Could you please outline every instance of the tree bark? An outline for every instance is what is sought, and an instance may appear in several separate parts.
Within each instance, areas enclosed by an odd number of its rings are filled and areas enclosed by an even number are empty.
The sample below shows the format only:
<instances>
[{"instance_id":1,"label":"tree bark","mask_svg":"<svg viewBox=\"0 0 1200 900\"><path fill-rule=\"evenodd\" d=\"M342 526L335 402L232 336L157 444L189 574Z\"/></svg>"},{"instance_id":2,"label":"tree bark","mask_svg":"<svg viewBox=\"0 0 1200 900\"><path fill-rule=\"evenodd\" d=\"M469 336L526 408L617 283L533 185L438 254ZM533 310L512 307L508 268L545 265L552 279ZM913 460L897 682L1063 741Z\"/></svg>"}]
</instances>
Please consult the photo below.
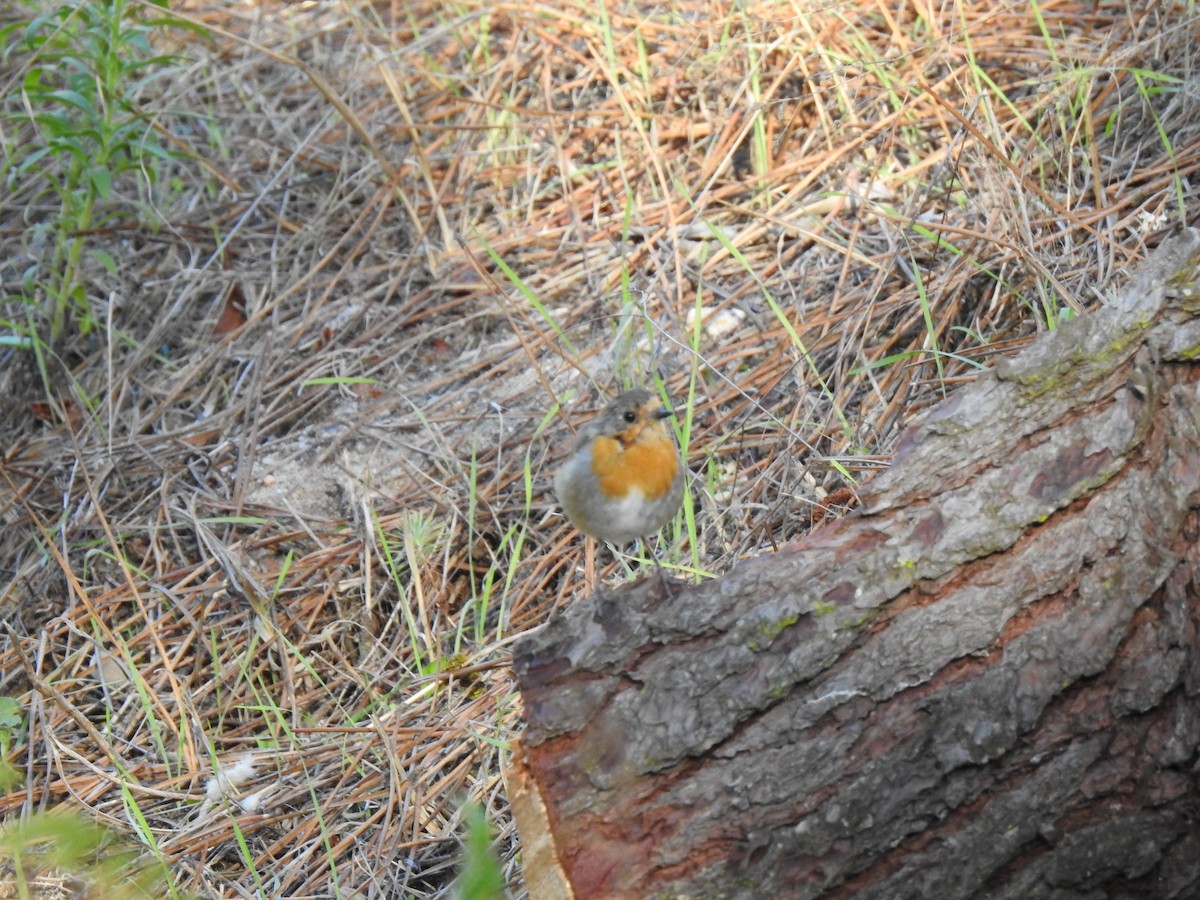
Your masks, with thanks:
<instances>
[{"instance_id":1,"label":"tree bark","mask_svg":"<svg viewBox=\"0 0 1200 900\"><path fill-rule=\"evenodd\" d=\"M519 643L514 654L528 728L514 755L512 784L537 796L543 815L517 814L523 837L539 841L576 897L1068 898L1200 896L1200 604L1197 600L1200 516L1200 232L1189 230L1161 246L1115 303L1061 326L929 412L903 436L891 468L860 490L860 509L776 553L743 562L722 579L669 593L655 580L584 600Z\"/></svg>"}]
</instances>

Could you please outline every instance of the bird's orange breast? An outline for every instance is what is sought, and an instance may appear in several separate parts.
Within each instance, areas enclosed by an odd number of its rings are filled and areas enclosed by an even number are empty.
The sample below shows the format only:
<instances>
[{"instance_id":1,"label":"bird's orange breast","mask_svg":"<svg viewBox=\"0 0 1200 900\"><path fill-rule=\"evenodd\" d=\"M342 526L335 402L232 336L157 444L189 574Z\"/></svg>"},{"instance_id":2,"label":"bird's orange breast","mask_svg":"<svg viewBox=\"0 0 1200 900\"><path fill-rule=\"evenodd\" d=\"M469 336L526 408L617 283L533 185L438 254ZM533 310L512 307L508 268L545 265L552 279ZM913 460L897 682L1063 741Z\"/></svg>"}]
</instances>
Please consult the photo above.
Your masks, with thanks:
<instances>
[{"instance_id":1,"label":"bird's orange breast","mask_svg":"<svg viewBox=\"0 0 1200 900\"><path fill-rule=\"evenodd\" d=\"M679 470L679 458L673 442L667 438L638 440L625 447L616 438L601 436L594 441L592 451L592 467L604 495L611 498L625 497L632 488L638 488L647 499L655 500L668 492Z\"/></svg>"}]
</instances>

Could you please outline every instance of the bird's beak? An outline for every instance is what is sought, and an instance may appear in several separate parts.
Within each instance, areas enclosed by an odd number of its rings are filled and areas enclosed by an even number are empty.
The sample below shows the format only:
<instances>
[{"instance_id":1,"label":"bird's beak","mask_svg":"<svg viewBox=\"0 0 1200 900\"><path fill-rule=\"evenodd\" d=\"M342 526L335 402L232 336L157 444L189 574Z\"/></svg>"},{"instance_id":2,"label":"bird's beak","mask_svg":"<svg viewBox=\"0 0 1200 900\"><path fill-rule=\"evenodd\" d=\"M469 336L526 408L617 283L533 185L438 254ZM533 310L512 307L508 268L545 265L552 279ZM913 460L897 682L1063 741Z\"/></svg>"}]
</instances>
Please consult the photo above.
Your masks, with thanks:
<instances>
[{"instance_id":1,"label":"bird's beak","mask_svg":"<svg viewBox=\"0 0 1200 900\"><path fill-rule=\"evenodd\" d=\"M669 410L665 409L661 409L653 413L653 418L661 420L671 417L673 413Z\"/></svg>"}]
</instances>

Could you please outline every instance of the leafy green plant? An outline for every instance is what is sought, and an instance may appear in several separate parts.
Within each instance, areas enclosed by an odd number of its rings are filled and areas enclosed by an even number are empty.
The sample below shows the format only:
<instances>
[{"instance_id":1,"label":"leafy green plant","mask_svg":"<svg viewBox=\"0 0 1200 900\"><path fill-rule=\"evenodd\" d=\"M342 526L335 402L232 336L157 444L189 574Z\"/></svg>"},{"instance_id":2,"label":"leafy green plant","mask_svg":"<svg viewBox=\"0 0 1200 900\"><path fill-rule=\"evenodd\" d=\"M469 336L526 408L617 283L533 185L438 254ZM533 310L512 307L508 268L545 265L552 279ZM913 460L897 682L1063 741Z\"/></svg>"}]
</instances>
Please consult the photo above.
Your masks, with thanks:
<instances>
[{"instance_id":1,"label":"leafy green plant","mask_svg":"<svg viewBox=\"0 0 1200 900\"><path fill-rule=\"evenodd\" d=\"M174 71L177 56L156 54L149 37L159 26L183 24L172 18L145 16L144 5L122 0L89 0L50 7L24 0L31 16L0 27L0 60L7 61L16 73L0 96L0 136L3 140L0 179L6 193L26 205L26 245L35 261L22 272L21 293L1 299L26 304L26 322L3 322L15 335L5 341L29 346L41 336L35 313L39 306L49 324L49 344L54 345L72 324L84 335L95 326L88 300L88 266L97 264L114 275L117 264L109 252L88 243L89 233L130 212L115 191L119 176L134 171L153 183L164 160L171 157L135 99L150 82ZM48 197L52 213L29 212ZM148 0L154 6L165 8L165 0Z\"/></svg>"},{"instance_id":2,"label":"leafy green plant","mask_svg":"<svg viewBox=\"0 0 1200 900\"><path fill-rule=\"evenodd\" d=\"M460 900L499 900L504 897L505 878L494 854L490 830L484 810L478 802L473 801L466 807L466 833L464 839L464 852L457 887L456 897Z\"/></svg>"},{"instance_id":3,"label":"leafy green plant","mask_svg":"<svg viewBox=\"0 0 1200 900\"><path fill-rule=\"evenodd\" d=\"M91 886L103 897L119 889L131 897L179 896L178 892L166 883L166 869L160 860L146 859L132 844L123 844L112 834L75 811L60 807L48 811L13 817L0 826L0 866L10 869L18 897L35 897L34 884L38 873L50 871L69 875L79 883ZM0 695L0 791L7 791L20 781L20 775L7 760L11 749L23 741L24 715L21 703L16 698Z\"/></svg>"},{"instance_id":4,"label":"leafy green plant","mask_svg":"<svg viewBox=\"0 0 1200 900\"><path fill-rule=\"evenodd\" d=\"M19 779L19 775L8 760L8 754L13 745L19 742L19 736L23 726L23 716L20 704L15 698L0 695L0 791L5 791Z\"/></svg>"},{"instance_id":5,"label":"leafy green plant","mask_svg":"<svg viewBox=\"0 0 1200 900\"><path fill-rule=\"evenodd\" d=\"M47 812L35 814L5 823L0 830L0 863L7 863L12 872L18 897L34 897L37 875L55 871L60 877L68 875L80 888L91 888L90 896L159 897L180 897L180 893L168 883L166 868L156 861L147 861L139 855L136 846L120 843L110 832L73 811L60 807Z\"/></svg>"}]
</instances>

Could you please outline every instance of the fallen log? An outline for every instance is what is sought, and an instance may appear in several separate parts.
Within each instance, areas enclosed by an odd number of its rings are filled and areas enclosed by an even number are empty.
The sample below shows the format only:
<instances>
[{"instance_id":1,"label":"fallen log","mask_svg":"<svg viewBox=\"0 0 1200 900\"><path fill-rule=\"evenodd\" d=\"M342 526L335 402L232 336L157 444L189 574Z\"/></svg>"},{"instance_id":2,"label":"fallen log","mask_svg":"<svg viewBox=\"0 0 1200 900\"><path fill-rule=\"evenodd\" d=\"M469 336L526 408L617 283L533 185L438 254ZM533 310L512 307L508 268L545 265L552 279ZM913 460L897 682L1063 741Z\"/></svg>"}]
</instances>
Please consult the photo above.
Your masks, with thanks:
<instances>
[{"instance_id":1,"label":"fallen log","mask_svg":"<svg viewBox=\"0 0 1200 900\"><path fill-rule=\"evenodd\" d=\"M533 897L993 898L1200 897L1200 603L1197 588L1200 559L1200 232L1189 230L1159 248L1116 302L1053 330L923 416L903 437L890 469L859 490L860 509L776 553L743 562L719 580L667 593L656 579L582 601L518 643L514 655L527 724L509 778Z\"/></svg>"}]
</instances>

